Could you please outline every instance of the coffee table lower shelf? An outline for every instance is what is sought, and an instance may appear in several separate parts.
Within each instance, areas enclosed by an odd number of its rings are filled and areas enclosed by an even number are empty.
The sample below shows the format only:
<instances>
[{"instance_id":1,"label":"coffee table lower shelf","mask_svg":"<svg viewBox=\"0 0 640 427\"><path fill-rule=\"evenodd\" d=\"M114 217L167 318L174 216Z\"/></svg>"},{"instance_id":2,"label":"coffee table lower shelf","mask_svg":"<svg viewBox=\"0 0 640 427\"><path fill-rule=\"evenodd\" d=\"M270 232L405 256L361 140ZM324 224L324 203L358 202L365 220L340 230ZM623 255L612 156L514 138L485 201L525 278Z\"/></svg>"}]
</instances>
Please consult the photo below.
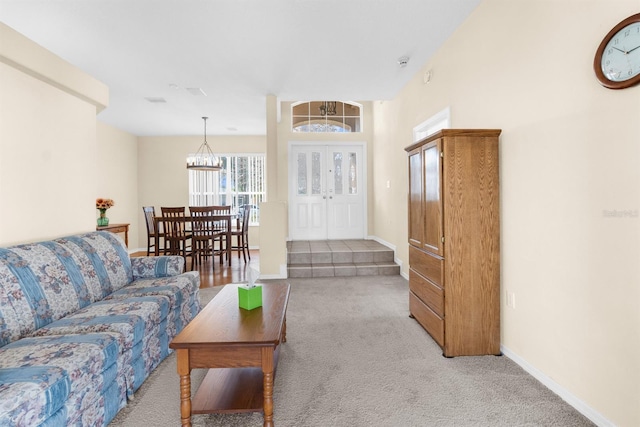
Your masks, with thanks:
<instances>
[{"instance_id":1,"label":"coffee table lower shelf","mask_svg":"<svg viewBox=\"0 0 640 427\"><path fill-rule=\"evenodd\" d=\"M263 379L262 369L257 367L249 367L245 368L210 368L192 400L191 414L224 413L263 412L264 406ZM277 367L280 346L277 346L274 356L274 380Z\"/></svg>"}]
</instances>

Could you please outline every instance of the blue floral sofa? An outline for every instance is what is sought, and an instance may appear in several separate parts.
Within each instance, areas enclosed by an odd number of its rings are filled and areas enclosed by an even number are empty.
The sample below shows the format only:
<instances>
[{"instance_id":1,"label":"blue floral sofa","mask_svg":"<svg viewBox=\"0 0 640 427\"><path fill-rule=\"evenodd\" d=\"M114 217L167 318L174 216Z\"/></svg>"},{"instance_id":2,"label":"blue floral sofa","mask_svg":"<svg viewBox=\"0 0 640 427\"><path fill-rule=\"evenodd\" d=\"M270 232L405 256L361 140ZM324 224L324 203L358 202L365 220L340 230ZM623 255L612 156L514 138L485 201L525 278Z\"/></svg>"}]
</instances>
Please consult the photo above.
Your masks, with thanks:
<instances>
[{"instance_id":1,"label":"blue floral sofa","mask_svg":"<svg viewBox=\"0 0 640 427\"><path fill-rule=\"evenodd\" d=\"M199 294L200 279L197 272L184 273L184 258L176 256L130 258L121 238L114 234L102 231L0 249L0 426L106 426L153 370L169 353L168 343L200 311Z\"/></svg>"}]
</instances>

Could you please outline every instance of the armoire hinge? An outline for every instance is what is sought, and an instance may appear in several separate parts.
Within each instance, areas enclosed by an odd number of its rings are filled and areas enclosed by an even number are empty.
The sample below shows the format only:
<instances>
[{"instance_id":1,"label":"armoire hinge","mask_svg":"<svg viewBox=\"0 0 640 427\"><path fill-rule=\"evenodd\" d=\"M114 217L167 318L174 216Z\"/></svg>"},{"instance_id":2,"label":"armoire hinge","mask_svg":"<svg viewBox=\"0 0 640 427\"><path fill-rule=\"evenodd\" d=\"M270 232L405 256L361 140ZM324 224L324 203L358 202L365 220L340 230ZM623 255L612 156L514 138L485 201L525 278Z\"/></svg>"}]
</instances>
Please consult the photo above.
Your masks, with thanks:
<instances>
[{"instance_id":1,"label":"armoire hinge","mask_svg":"<svg viewBox=\"0 0 640 427\"><path fill-rule=\"evenodd\" d=\"M441 242L444 243L445 241L444 235L442 238L441 236Z\"/></svg>"},{"instance_id":2,"label":"armoire hinge","mask_svg":"<svg viewBox=\"0 0 640 427\"><path fill-rule=\"evenodd\" d=\"M444 157L444 154L442 150L440 153L440 157Z\"/></svg>"}]
</instances>

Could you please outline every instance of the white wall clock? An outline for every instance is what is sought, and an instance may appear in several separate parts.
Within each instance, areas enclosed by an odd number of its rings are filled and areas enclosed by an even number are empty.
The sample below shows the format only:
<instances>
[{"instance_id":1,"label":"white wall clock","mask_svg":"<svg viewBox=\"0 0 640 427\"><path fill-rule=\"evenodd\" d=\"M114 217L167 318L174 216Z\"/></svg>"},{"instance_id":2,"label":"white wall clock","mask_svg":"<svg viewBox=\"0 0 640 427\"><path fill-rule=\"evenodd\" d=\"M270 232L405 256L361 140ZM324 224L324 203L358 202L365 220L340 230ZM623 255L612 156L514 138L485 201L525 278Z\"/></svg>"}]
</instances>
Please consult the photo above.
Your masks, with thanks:
<instances>
[{"instance_id":1,"label":"white wall clock","mask_svg":"<svg viewBox=\"0 0 640 427\"><path fill-rule=\"evenodd\" d=\"M631 16L620 22L604 37L597 50L594 60L594 70L597 78L602 85L611 89L620 89L627 88L640 83L640 13Z\"/></svg>"}]
</instances>

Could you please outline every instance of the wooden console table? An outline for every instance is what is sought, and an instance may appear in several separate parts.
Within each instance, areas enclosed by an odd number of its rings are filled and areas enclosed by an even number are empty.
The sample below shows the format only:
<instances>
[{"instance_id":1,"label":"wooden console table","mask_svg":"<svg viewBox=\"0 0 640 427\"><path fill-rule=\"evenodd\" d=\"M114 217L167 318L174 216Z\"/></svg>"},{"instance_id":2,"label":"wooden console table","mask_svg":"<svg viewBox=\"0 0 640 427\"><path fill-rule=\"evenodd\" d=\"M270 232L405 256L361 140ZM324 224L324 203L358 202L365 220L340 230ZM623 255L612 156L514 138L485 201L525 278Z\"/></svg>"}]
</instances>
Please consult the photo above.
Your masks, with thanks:
<instances>
[{"instance_id":1,"label":"wooden console table","mask_svg":"<svg viewBox=\"0 0 640 427\"><path fill-rule=\"evenodd\" d=\"M290 284L282 282L263 284L262 307L248 311L238 307L238 293L236 284L227 284L173 340L169 346L177 352L177 370L180 377L181 426L191 426L191 414L242 412L264 412L264 427L273 427L273 388L280 344L286 341L286 311L290 289ZM193 400L191 398L191 371L195 368L210 368Z\"/></svg>"},{"instance_id":2,"label":"wooden console table","mask_svg":"<svg viewBox=\"0 0 640 427\"><path fill-rule=\"evenodd\" d=\"M97 225L96 230L101 231L108 231L114 233L124 233L125 239L125 244L128 248L128 234L129 226L130 224L126 223L128 224L110 224L106 226L98 226Z\"/></svg>"}]
</instances>

